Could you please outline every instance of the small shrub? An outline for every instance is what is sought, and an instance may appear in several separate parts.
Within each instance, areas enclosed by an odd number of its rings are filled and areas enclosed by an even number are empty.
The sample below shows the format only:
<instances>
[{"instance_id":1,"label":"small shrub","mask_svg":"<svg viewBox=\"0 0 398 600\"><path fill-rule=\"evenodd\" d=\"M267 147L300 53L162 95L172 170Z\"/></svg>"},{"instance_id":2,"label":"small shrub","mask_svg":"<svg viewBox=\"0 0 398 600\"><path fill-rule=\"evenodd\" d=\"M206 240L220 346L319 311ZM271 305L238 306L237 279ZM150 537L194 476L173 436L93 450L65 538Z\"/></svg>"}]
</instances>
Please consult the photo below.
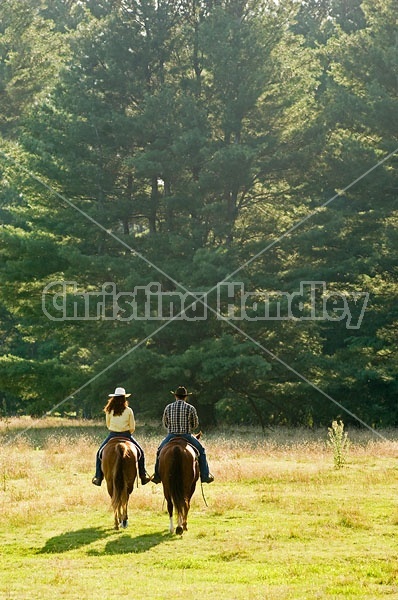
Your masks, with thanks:
<instances>
[{"instance_id":1,"label":"small shrub","mask_svg":"<svg viewBox=\"0 0 398 600\"><path fill-rule=\"evenodd\" d=\"M328 428L328 440L327 445L331 448L333 452L334 464L336 469L342 468L345 463L348 450L350 445L350 441L348 439L348 434L344 430L344 424L341 420L339 421L333 421L332 426Z\"/></svg>"}]
</instances>

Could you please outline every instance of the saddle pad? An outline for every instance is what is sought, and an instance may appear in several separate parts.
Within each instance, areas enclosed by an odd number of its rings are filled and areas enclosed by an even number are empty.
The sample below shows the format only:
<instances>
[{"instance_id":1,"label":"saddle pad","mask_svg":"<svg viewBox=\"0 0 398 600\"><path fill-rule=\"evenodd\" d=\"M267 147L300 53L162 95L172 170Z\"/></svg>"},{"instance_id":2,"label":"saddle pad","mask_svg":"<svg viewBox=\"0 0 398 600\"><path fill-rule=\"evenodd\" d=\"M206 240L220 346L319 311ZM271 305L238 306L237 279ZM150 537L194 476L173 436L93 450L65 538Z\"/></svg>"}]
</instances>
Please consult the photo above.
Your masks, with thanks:
<instances>
[{"instance_id":1,"label":"saddle pad","mask_svg":"<svg viewBox=\"0 0 398 600\"><path fill-rule=\"evenodd\" d=\"M99 457L102 462L102 458L103 452L106 447L109 443L110 442L116 440L119 442L128 442L133 445L136 449L137 453L137 461L141 456L141 452L139 448L130 440L126 438L121 436L122 437L115 437L110 439L103 447L100 451L99 453Z\"/></svg>"},{"instance_id":2,"label":"saddle pad","mask_svg":"<svg viewBox=\"0 0 398 600\"><path fill-rule=\"evenodd\" d=\"M199 458L199 451L194 445L184 438L182 437L177 436L168 441L167 444L169 444L178 443L182 441L188 445L194 452L197 458L198 456Z\"/></svg>"}]
</instances>

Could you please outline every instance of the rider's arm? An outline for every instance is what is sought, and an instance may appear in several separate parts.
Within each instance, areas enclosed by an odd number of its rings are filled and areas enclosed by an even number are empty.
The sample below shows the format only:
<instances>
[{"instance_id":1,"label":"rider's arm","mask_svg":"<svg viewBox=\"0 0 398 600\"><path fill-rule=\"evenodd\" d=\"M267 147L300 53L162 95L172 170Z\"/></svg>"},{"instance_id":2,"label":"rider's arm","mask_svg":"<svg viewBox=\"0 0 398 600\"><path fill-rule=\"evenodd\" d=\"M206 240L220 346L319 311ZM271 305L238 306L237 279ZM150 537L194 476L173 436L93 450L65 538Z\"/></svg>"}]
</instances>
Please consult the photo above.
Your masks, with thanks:
<instances>
[{"instance_id":1,"label":"rider's arm","mask_svg":"<svg viewBox=\"0 0 398 600\"><path fill-rule=\"evenodd\" d=\"M163 414L163 418L162 421L165 428L168 428L169 420L167 407L166 407Z\"/></svg>"},{"instance_id":2,"label":"rider's arm","mask_svg":"<svg viewBox=\"0 0 398 600\"><path fill-rule=\"evenodd\" d=\"M132 409L130 409L129 412L129 428L131 433L133 433L135 430L135 421L134 414Z\"/></svg>"},{"instance_id":3,"label":"rider's arm","mask_svg":"<svg viewBox=\"0 0 398 600\"><path fill-rule=\"evenodd\" d=\"M197 429L199 425L199 421L196 409L194 408L196 407L191 406L190 416L190 420L191 430L193 431Z\"/></svg>"}]
</instances>

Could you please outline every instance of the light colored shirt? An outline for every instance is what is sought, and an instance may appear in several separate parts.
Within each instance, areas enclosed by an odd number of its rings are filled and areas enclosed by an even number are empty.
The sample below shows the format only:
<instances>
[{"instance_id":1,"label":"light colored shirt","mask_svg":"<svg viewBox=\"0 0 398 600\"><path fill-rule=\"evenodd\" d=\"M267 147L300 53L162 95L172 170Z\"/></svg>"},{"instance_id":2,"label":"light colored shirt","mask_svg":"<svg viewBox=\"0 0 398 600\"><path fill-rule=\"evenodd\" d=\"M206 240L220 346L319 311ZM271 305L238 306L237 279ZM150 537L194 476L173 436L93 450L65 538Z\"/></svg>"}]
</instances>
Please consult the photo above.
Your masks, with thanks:
<instances>
[{"instance_id":1,"label":"light colored shirt","mask_svg":"<svg viewBox=\"0 0 398 600\"><path fill-rule=\"evenodd\" d=\"M106 425L109 430L113 432L121 432L130 431L132 434L135 430L135 420L133 411L130 407L126 407L121 415L114 416L113 411L109 412L111 413L106 412Z\"/></svg>"},{"instance_id":2,"label":"light colored shirt","mask_svg":"<svg viewBox=\"0 0 398 600\"><path fill-rule=\"evenodd\" d=\"M166 406L163 416L163 425L168 429L168 433L179 434L186 434L190 433L198 427L199 423L198 416L195 407L183 400L176 400L175 402Z\"/></svg>"}]
</instances>

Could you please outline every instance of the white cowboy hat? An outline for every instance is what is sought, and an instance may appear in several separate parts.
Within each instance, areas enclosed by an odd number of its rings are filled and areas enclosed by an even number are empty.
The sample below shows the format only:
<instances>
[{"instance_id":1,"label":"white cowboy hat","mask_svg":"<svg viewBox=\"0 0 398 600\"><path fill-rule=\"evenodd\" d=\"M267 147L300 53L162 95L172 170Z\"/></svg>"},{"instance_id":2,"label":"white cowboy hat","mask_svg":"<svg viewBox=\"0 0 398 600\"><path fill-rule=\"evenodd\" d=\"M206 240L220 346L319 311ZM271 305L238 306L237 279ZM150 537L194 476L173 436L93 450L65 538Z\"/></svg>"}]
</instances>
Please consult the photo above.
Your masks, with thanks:
<instances>
[{"instance_id":1,"label":"white cowboy hat","mask_svg":"<svg viewBox=\"0 0 398 600\"><path fill-rule=\"evenodd\" d=\"M112 394L107 395L110 397L121 396L129 397L131 396L130 392L129 394L126 393L125 388L121 387L116 387L115 392Z\"/></svg>"}]
</instances>

